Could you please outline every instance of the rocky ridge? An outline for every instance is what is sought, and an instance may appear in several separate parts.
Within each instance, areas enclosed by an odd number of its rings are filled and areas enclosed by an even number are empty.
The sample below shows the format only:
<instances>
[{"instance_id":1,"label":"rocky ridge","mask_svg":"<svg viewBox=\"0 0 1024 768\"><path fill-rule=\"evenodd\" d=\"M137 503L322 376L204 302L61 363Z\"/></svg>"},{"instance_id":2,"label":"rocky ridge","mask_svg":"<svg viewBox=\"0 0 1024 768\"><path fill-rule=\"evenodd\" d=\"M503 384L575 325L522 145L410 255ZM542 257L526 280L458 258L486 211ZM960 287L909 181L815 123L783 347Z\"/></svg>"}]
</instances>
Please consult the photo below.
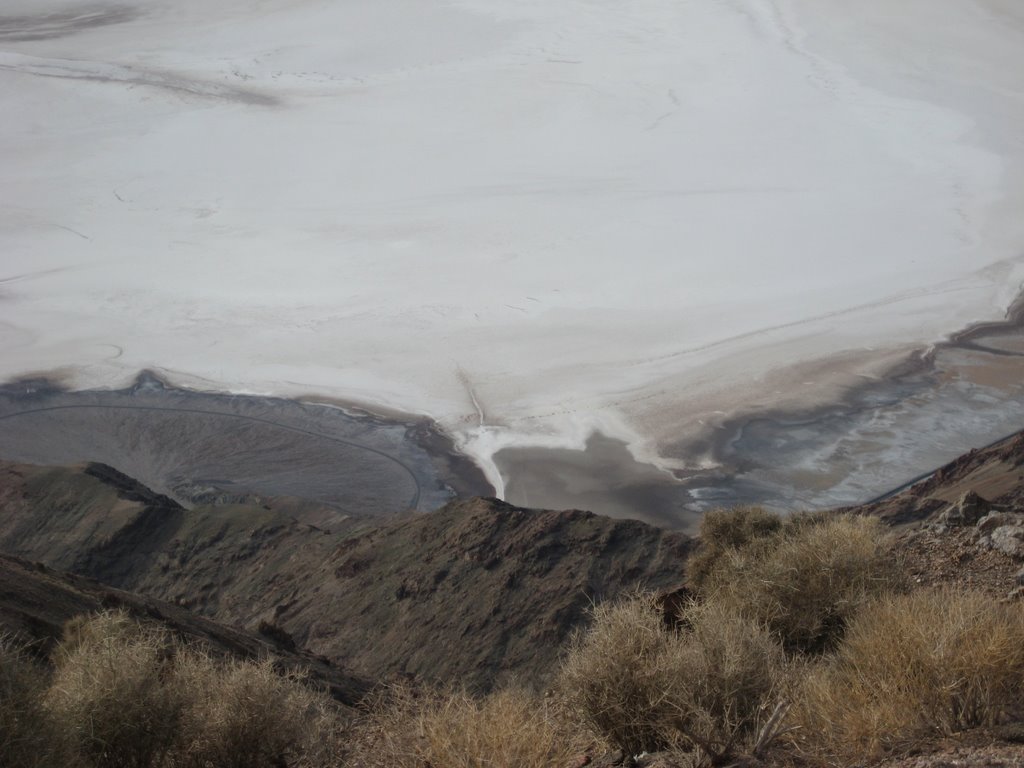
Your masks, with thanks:
<instances>
[{"instance_id":1,"label":"rocky ridge","mask_svg":"<svg viewBox=\"0 0 1024 768\"><path fill-rule=\"evenodd\" d=\"M525 510L489 498L457 501L427 515L412 515L383 524L354 519L331 531L296 520L287 501L269 500L265 504L202 506L189 510L101 464L53 469L3 463L0 468L0 551L172 603L224 623L245 628L275 627L299 646L365 676L376 679L409 674L432 682L461 683L484 691L505 678L538 683L550 672L566 639L584 621L588 605L642 585L660 590L678 584L692 540L636 521L613 520L585 512Z\"/></svg>"},{"instance_id":2,"label":"rocky ridge","mask_svg":"<svg viewBox=\"0 0 1024 768\"><path fill-rule=\"evenodd\" d=\"M969 452L899 493L853 510L859 513L877 515L894 527L897 533L897 549L912 577L920 584L955 584L979 589L1001 597L1024 598L1024 434L1020 433L989 447Z\"/></svg>"}]
</instances>

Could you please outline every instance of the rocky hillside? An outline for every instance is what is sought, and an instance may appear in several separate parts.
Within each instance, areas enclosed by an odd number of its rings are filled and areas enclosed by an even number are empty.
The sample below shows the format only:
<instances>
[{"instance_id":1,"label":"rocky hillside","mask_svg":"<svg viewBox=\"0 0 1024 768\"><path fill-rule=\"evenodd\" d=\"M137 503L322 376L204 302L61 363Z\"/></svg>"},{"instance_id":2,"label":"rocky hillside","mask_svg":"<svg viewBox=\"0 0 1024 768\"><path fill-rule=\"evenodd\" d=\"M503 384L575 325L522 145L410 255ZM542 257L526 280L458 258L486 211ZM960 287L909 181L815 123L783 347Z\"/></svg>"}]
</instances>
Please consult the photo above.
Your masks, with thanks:
<instances>
[{"instance_id":1,"label":"rocky hillside","mask_svg":"<svg viewBox=\"0 0 1024 768\"><path fill-rule=\"evenodd\" d=\"M0 551L156 599L236 627L264 631L370 679L409 674L431 681L464 683L485 690L508 677L541 682L551 670L566 639L584 620L588 605L643 585L656 590L678 587L694 541L635 521L614 520L579 511L556 512L520 509L494 500L477 499L454 502L432 514L411 516L386 523L352 518L322 529L315 504L294 499L257 499L187 509L103 464L51 468L0 463ZM955 583L976 586L1001 597L1022 594L1024 555L1024 434L969 454L897 494L855 511L879 516L898 529L898 550L914 580L923 584Z\"/></svg>"},{"instance_id":2,"label":"rocky hillside","mask_svg":"<svg viewBox=\"0 0 1024 768\"><path fill-rule=\"evenodd\" d=\"M635 521L612 520L587 513L526 510L484 498L455 502L431 514L414 516L381 525L350 519L342 530L325 530L296 519L294 499L187 509L103 465L56 468L1 464L0 473L0 551L173 603L225 623L248 628L273 627L284 637L338 665L374 679L403 674L486 689L501 679L542 680L553 667L563 642L584 619L589 604L643 585L658 590L678 584L691 540Z\"/></svg>"},{"instance_id":3,"label":"rocky hillside","mask_svg":"<svg viewBox=\"0 0 1024 768\"><path fill-rule=\"evenodd\" d=\"M897 493L860 508L865 512L877 515L894 525L933 520L968 493L974 493L990 505L1024 510L1024 431L983 449L970 451L907 488Z\"/></svg>"},{"instance_id":4,"label":"rocky hillside","mask_svg":"<svg viewBox=\"0 0 1024 768\"><path fill-rule=\"evenodd\" d=\"M964 455L911 486L890 497L856 509L860 513L876 515L896 527L898 534L898 548L908 572L920 584L953 584L981 589L997 596L1024 597L1024 432L996 444Z\"/></svg>"},{"instance_id":5,"label":"rocky hillside","mask_svg":"<svg viewBox=\"0 0 1024 768\"><path fill-rule=\"evenodd\" d=\"M140 619L160 624L182 639L201 643L215 653L249 659L272 657L285 669L303 670L314 681L326 687L338 701L351 706L357 704L371 687L370 681L348 673L322 659L292 647L270 632L263 635L221 625L176 606L109 587L87 578L54 571L42 565L0 555L0 632L29 643L29 647L41 655L47 654L60 638L64 624L74 617L107 609L124 610Z\"/></svg>"}]
</instances>

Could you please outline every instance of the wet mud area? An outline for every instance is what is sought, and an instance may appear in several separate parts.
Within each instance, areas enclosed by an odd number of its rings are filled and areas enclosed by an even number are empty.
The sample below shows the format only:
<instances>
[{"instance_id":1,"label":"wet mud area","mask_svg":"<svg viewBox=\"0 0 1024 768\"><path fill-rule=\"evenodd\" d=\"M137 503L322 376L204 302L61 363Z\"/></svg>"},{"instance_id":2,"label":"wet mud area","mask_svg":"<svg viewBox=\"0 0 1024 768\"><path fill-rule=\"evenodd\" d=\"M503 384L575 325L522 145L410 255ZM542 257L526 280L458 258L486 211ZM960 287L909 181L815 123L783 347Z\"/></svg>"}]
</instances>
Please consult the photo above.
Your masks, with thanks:
<instances>
[{"instance_id":1,"label":"wet mud area","mask_svg":"<svg viewBox=\"0 0 1024 768\"><path fill-rule=\"evenodd\" d=\"M494 492L474 464L452 450L450 442L424 419L390 419L361 410L272 398L191 392L170 387L153 375L143 373L132 387L115 391L65 391L51 381L35 379L11 383L0 389L0 459L39 464L105 463L186 505L230 502L251 497L301 497L327 506L345 515L383 517L414 511L432 511L457 495L488 495Z\"/></svg>"},{"instance_id":2,"label":"wet mud area","mask_svg":"<svg viewBox=\"0 0 1024 768\"><path fill-rule=\"evenodd\" d=\"M870 501L925 475L970 449L982 447L1024 428L1024 332L1019 301L1006 322L980 325L956 335L928 352L915 355L886 375L849 389L842 399L827 406L792 411L733 414L705 435L682 439L666 453L696 466L710 458L715 468L678 472L675 479L635 462L623 443L601 436L593 437L583 452L524 449L500 451L494 459L508 480L508 501L520 504L549 493L564 506L581 506L602 513L640 518L653 523L693 531L705 510L742 504L762 504L780 511L829 508Z\"/></svg>"}]
</instances>

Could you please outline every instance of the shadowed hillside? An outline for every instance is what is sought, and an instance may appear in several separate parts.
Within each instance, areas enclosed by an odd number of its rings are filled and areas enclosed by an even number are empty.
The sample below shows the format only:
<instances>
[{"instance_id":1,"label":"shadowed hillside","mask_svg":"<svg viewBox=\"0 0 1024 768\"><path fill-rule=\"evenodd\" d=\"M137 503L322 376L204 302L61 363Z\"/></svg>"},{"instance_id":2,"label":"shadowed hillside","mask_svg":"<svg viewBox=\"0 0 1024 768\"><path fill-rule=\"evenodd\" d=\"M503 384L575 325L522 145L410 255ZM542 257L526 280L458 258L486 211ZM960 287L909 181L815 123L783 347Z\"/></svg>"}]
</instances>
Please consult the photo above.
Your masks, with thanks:
<instances>
[{"instance_id":1,"label":"shadowed hillside","mask_svg":"<svg viewBox=\"0 0 1024 768\"><path fill-rule=\"evenodd\" d=\"M87 578L52 570L40 564L0 555L0 631L28 643L34 652L41 657L49 654L60 639L65 624L76 617L111 609L121 610L138 619L161 625L181 639L201 642L203 646L220 655L245 659L273 658L285 669L306 672L314 682L325 685L336 700L348 705L355 705L370 689L370 682L332 665L310 654L288 647L277 639L220 624L176 606L110 587Z\"/></svg>"},{"instance_id":2,"label":"shadowed hillside","mask_svg":"<svg viewBox=\"0 0 1024 768\"><path fill-rule=\"evenodd\" d=\"M594 601L612 598L641 584L657 590L678 584L691 540L635 521L612 520L588 513L524 510L492 500L457 501L433 513L373 527L364 522L348 521L346 530L328 531L294 520L292 501L185 509L105 466L45 468L6 464L0 468L0 550L170 602L230 624L255 629L261 622L280 628L300 646L375 679L396 673L487 688L503 677L542 680L555 663L559 649Z\"/></svg>"}]
</instances>

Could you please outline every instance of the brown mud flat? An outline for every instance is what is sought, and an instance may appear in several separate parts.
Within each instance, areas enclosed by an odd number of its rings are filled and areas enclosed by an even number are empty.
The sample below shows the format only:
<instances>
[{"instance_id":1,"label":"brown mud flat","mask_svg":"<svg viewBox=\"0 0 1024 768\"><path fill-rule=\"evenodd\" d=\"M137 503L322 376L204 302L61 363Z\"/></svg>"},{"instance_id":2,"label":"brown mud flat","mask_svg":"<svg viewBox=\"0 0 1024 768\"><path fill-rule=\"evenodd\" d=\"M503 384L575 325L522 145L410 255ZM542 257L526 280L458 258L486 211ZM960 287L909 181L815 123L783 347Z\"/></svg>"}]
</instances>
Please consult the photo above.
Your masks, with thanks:
<instances>
[{"instance_id":1,"label":"brown mud flat","mask_svg":"<svg viewBox=\"0 0 1024 768\"><path fill-rule=\"evenodd\" d=\"M109 465L185 505L244 501L249 497L299 497L334 509L343 516L390 516L410 511L432 511L456 496L493 494L493 490L476 466L455 451L450 441L424 418L387 418L352 407L342 408L283 399L197 392L173 388L152 374L144 371L130 388L113 391L67 391L50 379L33 379L14 382L0 388L0 458L42 465L98 462Z\"/></svg>"}]
</instances>

